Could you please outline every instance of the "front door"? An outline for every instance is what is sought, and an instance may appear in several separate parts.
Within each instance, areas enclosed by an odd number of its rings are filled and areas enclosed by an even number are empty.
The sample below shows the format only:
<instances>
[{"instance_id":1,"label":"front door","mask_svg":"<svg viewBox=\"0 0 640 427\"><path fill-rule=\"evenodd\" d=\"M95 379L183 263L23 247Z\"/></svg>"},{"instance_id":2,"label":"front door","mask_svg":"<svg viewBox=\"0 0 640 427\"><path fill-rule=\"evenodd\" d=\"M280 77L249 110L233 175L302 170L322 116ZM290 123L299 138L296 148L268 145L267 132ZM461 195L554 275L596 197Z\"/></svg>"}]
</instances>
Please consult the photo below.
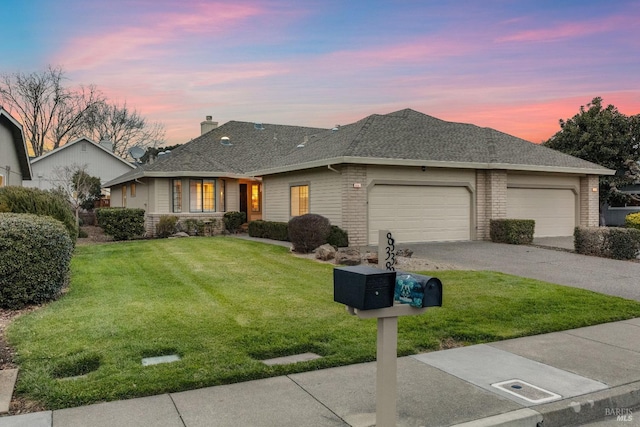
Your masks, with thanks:
<instances>
[{"instance_id":1,"label":"front door","mask_svg":"<svg viewBox=\"0 0 640 427\"><path fill-rule=\"evenodd\" d=\"M247 188L247 184L242 184L241 182L240 187L240 196L239 194L240 199L239 204L240 208L240 212L244 212L246 216L246 221L249 222L248 207L247 198L248 200Z\"/></svg>"}]
</instances>

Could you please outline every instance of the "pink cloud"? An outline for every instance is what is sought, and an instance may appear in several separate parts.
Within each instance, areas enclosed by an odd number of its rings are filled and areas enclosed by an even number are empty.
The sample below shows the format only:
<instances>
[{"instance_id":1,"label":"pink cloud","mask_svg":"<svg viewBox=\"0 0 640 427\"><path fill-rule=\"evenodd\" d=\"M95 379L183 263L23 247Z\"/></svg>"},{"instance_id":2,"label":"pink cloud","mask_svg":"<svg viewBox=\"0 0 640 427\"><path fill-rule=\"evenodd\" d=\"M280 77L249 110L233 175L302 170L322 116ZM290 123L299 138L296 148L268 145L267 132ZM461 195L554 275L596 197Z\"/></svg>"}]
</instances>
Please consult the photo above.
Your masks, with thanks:
<instances>
[{"instance_id":1,"label":"pink cloud","mask_svg":"<svg viewBox=\"0 0 640 427\"><path fill-rule=\"evenodd\" d=\"M615 16L601 21L569 22L560 24L553 27L522 31L509 35L497 38L496 42L531 42L552 41L561 39L574 38L611 31L621 28L628 25L638 25L638 18L629 17Z\"/></svg>"},{"instance_id":2,"label":"pink cloud","mask_svg":"<svg viewBox=\"0 0 640 427\"><path fill-rule=\"evenodd\" d=\"M182 48L181 44L188 33L207 33L218 36L223 35L231 28L253 17L270 13L256 5L248 4L207 3L209 4L197 4L186 12L150 14L134 26L129 25L106 32L86 36L71 40L67 46L59 53L53 62L65 64L66 68L74 70L90 69L131 60L146 60L159 57L169 49L174 50Z\"/></svg>"}]
</instances>

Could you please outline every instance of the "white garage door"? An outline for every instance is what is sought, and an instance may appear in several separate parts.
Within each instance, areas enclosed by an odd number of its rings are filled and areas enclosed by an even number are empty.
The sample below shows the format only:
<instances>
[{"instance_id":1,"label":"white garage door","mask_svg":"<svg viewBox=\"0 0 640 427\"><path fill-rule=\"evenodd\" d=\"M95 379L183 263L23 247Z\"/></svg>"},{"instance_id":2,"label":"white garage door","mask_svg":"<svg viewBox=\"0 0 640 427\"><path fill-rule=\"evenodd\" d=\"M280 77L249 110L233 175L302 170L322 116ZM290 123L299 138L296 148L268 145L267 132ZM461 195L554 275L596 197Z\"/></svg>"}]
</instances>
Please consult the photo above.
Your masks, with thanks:
<instances>
[{"instance_id":1,"label":"white garage door","mask_svg":"<svg viewBox=\"0 0 640 427\"><path fill-rule=\"evenodd\" d=\"M566 236L573 235L575 224L575 216L576 197L573 191L565 189L535 189L507 188L507 218L526 219L535 219L535 237Z\"/></svg>"},{"instance_id":2,"label":"white garage door","mask_svg":"<svg viewBox=\"0 0 640 427\"><path fill-rule=\"evenodd\" d=\"M471 217L471 196L469 191L463 187L406 186L398 185L375 185L369 193L369 244L376 245L379 230L390 230L398 243L437 241L470 240Z\"/></svg>"}]
</instances>

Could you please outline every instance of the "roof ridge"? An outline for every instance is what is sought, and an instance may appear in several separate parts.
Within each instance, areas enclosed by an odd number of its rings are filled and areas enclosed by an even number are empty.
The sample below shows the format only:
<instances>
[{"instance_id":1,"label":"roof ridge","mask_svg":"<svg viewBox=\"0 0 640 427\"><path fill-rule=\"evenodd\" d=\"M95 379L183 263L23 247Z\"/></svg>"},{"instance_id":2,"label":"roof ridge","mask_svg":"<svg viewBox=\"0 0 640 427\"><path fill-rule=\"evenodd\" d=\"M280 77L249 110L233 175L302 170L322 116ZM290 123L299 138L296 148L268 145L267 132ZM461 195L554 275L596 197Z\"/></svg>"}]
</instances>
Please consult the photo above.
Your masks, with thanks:
<instances>
[{"instance_id":1,"label":"roof ridge","mask_svg":"<svg viewBox=\"0 0 640 427\"><path fill-rule=\"evenodd\" d=\"M379 115L377 114L373 114L360 121L363 121L363 123L358 131L356 135L346 149L344 154L349 155L353 152L356 146L359 145L367 129L371 126L373 122Z\"/></svg>"}]
</instances>

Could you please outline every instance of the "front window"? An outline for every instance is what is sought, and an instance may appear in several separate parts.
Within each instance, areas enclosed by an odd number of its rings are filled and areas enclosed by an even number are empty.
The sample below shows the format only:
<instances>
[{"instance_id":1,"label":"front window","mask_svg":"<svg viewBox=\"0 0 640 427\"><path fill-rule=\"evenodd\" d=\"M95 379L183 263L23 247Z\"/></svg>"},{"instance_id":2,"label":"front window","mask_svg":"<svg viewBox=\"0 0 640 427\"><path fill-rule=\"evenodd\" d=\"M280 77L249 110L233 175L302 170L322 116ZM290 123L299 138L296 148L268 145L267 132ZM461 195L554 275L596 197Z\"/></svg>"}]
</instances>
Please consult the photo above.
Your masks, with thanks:
<instances>
[{"instance_id":1,"label":"front window","mask_svg":"<svg viewBox=\"0 0 640 427\"><path fill-rule=\"evenodd\" d=\"M215 180L210 180L192 179L190 182L190 212L215 212Z\"/></svg>"},{"instance_id":2,"label":"front window","mask_svg":"<svg viewBox=\"0 0 640 427\"><path fill-rule=\"evenodd\" d=\"M296 216L303 215L309 213L309 185L299 185L290 187L290 199L291 207L290 205L291 216Z\"/></svg>"},{"instance_id":3,"label":"front window","mask_svg":"<svg viewBox=\"0 0 640 427\"><path fill-rule=\"evenodd\" d=\"M260 212L261 210L261 193L262 193L260 184L252 184L251 187L251 208L252 212Z\"/></svg>"},{"instance_id":4,"label":"front window","mask_svg":"<svg viewBox=\"0 0 640 427\"><path fill-rule=\"evenodd\" d=\"M4 176L2 175L0 175L0 187L3 187L4 185Z\"/></svg>"},{"instance_id":5,"label":"front window","mask_svg":"<svg viewBox=\"0 0 640 427\"><path fill-rule=\"evenodd\" d=\"M174 213L178 213L182 212L182 181L179 179L174 179L172 187L172 210Z\"/></svg>"},{"instance_id":6,"label":"front window","mask_svg":"<svg viewBox=\"0 0 640 427\"><path fill-rule=\"evenodd\" d=\"M133 182L130 186L131 197L136 197L136 184L134 183Z\"/></svg>"},{"instance_id":7,"label":"front window","mask_svg":"<svg viewBox=\"0 0 640 427\"><path fill-rule=\"evenodd\" d=\"M220 212L224 212L225 210L225 192L226 182L223 180L218 180L219 193L219 197L218 204L219 202L219 207L218 211Z\"/></svg>"}]
</instances>

